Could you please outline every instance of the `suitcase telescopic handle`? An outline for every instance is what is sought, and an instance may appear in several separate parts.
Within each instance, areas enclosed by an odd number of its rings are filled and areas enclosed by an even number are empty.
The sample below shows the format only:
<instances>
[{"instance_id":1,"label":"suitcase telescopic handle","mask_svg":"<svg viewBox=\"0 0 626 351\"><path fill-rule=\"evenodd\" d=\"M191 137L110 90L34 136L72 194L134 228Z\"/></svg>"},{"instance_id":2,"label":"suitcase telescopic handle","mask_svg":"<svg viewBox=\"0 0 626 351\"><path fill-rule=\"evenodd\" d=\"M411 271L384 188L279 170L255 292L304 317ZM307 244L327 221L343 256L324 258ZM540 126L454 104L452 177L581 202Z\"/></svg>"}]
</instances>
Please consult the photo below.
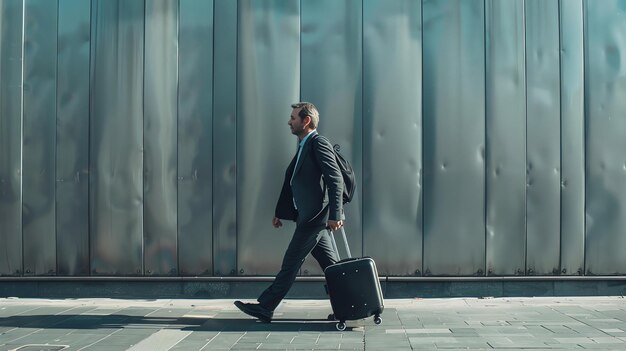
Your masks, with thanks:
<instances>
[{"instance_id":1,"label":"suitcase telescopic handle","mask_svg":"<svg viewBox=\"0 0 626 351\"><path fill-rule=\"evenodd\" d=\"M341 231L342 237L346 250L346 252L348 256L348 258L352 258L351 251L350 251L348 242L343 225L340 229ZM333 248L339 257L339 252L337 246L334 236L333 232L329 229L326 230L328 230Z\"/></svg>"}]
</instances>

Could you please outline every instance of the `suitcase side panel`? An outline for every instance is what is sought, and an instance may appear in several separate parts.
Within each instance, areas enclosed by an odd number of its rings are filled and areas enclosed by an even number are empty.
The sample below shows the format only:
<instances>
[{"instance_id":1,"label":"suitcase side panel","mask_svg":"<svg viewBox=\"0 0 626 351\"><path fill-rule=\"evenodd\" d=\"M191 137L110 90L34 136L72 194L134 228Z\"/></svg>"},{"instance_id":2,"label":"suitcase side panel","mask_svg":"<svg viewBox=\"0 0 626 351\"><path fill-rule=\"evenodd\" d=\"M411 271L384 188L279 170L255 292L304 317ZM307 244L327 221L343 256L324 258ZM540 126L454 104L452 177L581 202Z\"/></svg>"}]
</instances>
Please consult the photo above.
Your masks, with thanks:
<instances>
[{"instance_id":1,"label":"suitcase side panel","mask_svg":"<svg viewBox=\"0 0 626 351\"><path fill-rule=\"evenodd\" d=\"M384 306L384 302L376 268L374 261L370 258L357 259L342 261L337 264L330 266L325 270L325 274L331 303L336 318L340 320L351 320L364 318L382 313Z\"/></svg>"}]
</instances>

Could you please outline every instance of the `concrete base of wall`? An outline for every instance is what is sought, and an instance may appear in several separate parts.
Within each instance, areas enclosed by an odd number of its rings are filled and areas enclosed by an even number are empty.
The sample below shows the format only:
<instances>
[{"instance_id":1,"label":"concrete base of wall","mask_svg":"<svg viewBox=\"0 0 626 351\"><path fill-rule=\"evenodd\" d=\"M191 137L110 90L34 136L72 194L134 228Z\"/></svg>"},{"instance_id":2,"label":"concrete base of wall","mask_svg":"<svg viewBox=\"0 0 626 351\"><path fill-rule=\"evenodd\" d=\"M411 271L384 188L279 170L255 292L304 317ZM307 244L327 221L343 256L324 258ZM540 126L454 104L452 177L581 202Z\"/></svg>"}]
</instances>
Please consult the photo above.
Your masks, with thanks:
<instances>
[{"instance_id":1,"label":"concrete base of wall","mask_svg":"<svg viewBox=\"0 0 626 351\"><path fill-rule=\"evenodd\" d=\"M272 278L257 277L253 278L159 278L95 277L73 278L51 277L0 277L0 297L39 298L140 298L158 299L162 298L209 299L255 299L271 282ZM626 296L626 277L619 277L591 277L559 279L553 277L495 278L381 278L381 284L385 298L434 298L457 297L521 297L546 296ZM287 297L312 299L327 298L322 277L308 277L297 280Z\"/></svg>"}]
</instances>

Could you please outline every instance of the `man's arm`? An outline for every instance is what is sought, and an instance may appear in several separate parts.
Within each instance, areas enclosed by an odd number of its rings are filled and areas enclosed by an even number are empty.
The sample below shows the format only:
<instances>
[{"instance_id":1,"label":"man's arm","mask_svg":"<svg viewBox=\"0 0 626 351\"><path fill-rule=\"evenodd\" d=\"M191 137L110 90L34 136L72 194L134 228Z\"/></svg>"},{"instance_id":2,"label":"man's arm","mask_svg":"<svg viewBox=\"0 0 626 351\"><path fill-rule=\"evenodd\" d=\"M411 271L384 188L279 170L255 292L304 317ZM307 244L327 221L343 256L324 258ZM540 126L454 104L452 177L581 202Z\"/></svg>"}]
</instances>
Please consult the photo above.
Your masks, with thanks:
<instances>
[{"instance_id":1,"label":"man's arm","mask_svg":"<svg viewBox=\"0 0 626 351\"><path fill-rule=\"evenodd\" d=\"M328 190L329 204L329 224L336 224L331 222L340 222L341 220L343 191L343 178L336 160L335 154L331 144L325 137L319 136L314 141L317 145L315 154L321 169ZM341 226L340 224L335 228L330 228L334 230L337 229Z\"/></svg>"}]
</instances>

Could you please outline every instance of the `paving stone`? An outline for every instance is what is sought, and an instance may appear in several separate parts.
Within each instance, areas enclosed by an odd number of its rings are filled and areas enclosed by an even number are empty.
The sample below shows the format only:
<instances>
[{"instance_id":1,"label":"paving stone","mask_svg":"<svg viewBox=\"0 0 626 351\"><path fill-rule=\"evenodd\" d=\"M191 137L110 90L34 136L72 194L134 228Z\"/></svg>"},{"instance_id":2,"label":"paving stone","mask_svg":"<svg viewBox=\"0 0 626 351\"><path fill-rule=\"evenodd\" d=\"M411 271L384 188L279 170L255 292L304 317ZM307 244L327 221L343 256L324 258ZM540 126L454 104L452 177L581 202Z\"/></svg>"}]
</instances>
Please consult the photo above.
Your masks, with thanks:
<instances>
[{"instance_id":1,"label":"paving stone","mask_svg":"<svg viewBox=\"0 0 626 351\"><path fill-rule=\"evenodd\" d=\"M149 340L149 336L147 337L144 335L121 335L117 334L108 338L104 341L108 345L125 345L130 347L139 343L145 340Z\"/></svg>"},{"instance_id":2,"label":"paving stone","mask_svg":"<svg viewBox=\"0 0 626 351\"><path fill-rule=\"evenodd\" d=\"M192 332L186 331L165 329L157 332L142 340L138 340L135 346L129 349L130 351L149 350L164 349L166 350L172 347L188 336ZM108 340L117 340L118 336L109 338L106 342L111 342ZM126 340L132 340L129 336Z\"/></svg>"},{"instance_id":3,"label":"paving stone","mask_svg":"<svg viewBox=\"0 0 626 351\"><path fill-rule=\"evenodd\" d=\"M624 341L619 339L615 337L593 337L591 338L595 343L605 344L609 343L610 344L624 344Z\"/></svg>"},{"instance_id":4,"label":"paving stone","mask_svg":"<svg viewBox=\"0 0 626 351\"><path fill-rule=\"evenodd\" d=\"M551 331L556 334L563 335L579 335L579 333L571 328L561 325L541 325L546 329Z\"/></svg>"},{"instance_id":5,"label":"paving stone","mask_svg":"<svg viewBox=\"0 0 626 351\"><path fill-rule=\"evenodd\" d=\"M610 328L606 329L599 329L603 332L608 333L620 333L625 332L621 329L613 328Z\"/></svg>"},{"instance_id":6,"label":"paving stone","mask_svg":"<svg viewBox=\"0 0 626 351\"><path fill-rule=\"evenodd\" d=\"M554 340L560 343L567 344L591 344L595 343L592 339L584 337L572 337L570 338L554 338Z\"/></svg>"},{"instance_id":7,"label":"paving stone","mask_svg":"<svg viewBox=\"0 0 626 351\"><path fill-rule=\"evenodd\" d=\"M260 343L266 340L269 334L270 333L260 332L248 332L240 338L237 342L240 343Z\"/></svg>"},{"instance_id":8,"label":"paving stone","mask_svg":"<svg viewBox=\"0 0 626 351\"><path fill-rule=\"evenodd\" d=\"M80 351L124 351L128 350L128 346L118 345L94 345L86 348Z\"/></svg>"},{"instance_id":9,"label":"paving stone","mask_svg":"<svg viewBox=\"0 0 626 351\"><path fill-rule=\"evenodd\" d=\"M408 341L405 343L386 344L374 343L367 343L363 345L361 345L361 349L364 350L378 350L399 349L412 349L411 345Z\"/></svg>"},{"instance_id":10,"label":"paving stone","mask_svg":"<svg viewBox=\"0 0 626 351\"><path fill-rule=\"evenodd\" d=\"M175 345L169 350L174 351L182 351L201 350L203 349L210 350L205 347L208 343L208 341L196 340L182 340L182 341Z\"/></svg>"},{"instance_id":11,"label":"paving stone","mask_svg":"<svg viewBox=\"0 0 626 351\"><path fill-rule=\"evenodd\" d=\"M261 343L238 343L236 344L229 349L231 350L256 350L260 348Z\"/></svg>"}]
</instances>

